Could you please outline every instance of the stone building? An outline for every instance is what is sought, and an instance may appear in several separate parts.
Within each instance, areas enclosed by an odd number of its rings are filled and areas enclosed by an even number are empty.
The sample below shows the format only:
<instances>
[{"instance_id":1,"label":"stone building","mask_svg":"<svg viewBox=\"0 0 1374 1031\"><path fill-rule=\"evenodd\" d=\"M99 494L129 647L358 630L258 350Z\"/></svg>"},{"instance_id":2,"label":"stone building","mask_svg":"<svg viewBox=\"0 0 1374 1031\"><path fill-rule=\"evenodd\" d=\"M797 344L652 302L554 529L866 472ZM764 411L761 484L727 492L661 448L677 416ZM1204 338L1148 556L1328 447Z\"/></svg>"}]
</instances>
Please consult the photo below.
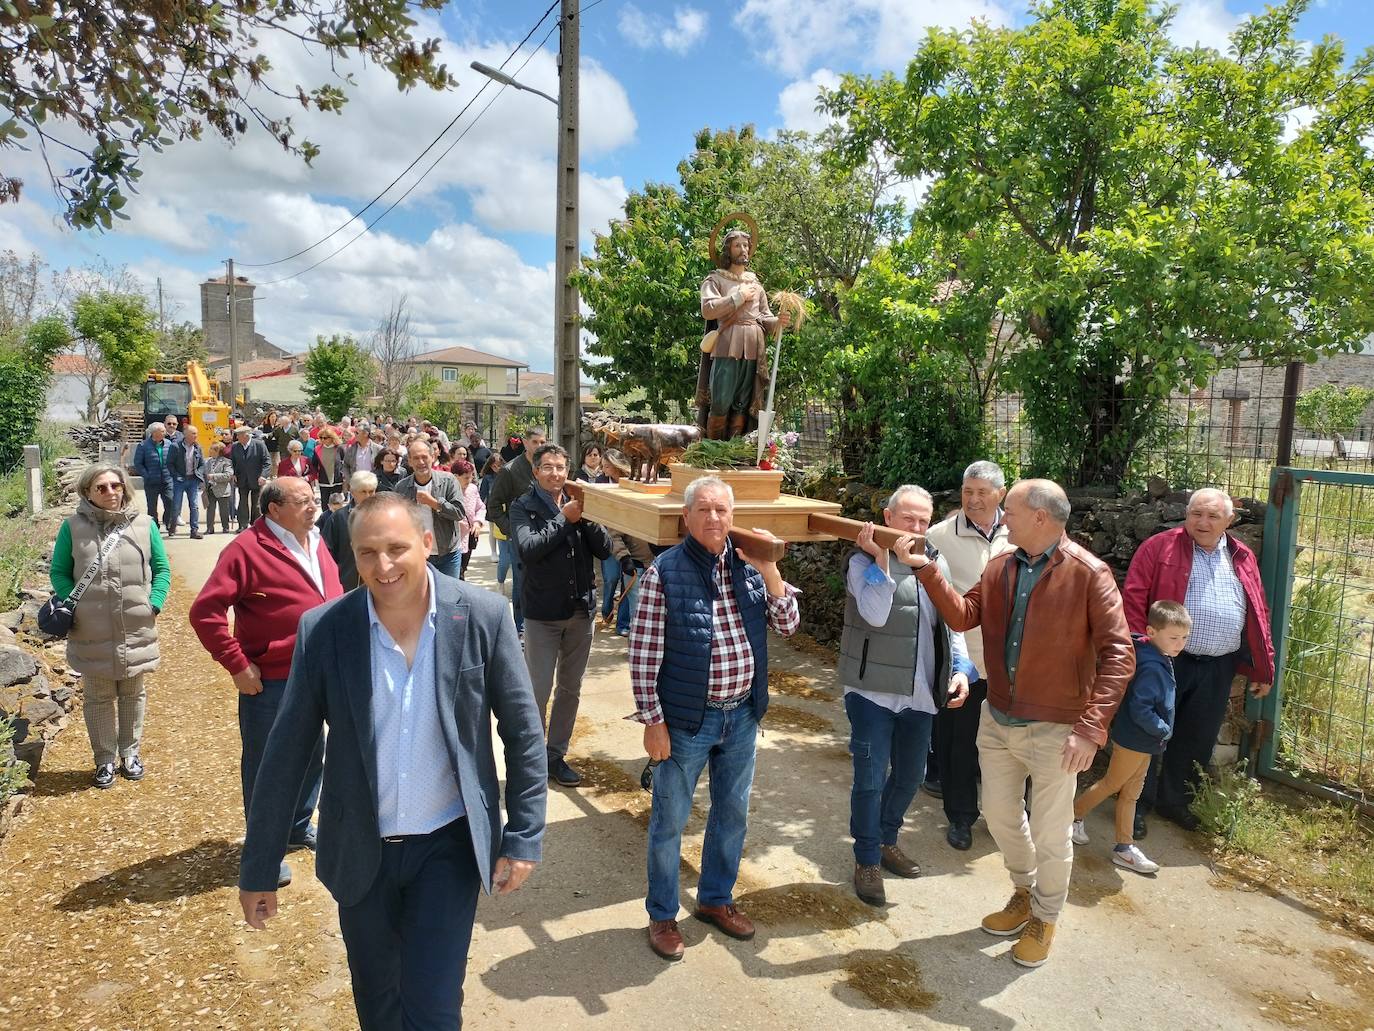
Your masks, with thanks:
<instances>
[{"instance_id":1,"label":"stone building","mask_svg":"<svg viewBox=\"0 0 1374 1031\"><path fill-rule=\"evenodd\" d=\"M213 368L229 364L229 331L228 292L225 275L206 279L200 286L202 322L205 343L209 356L208 367ZM240 362L268 359L290 359L290 353L270 342L255 330L254 297L255 286L245 276L235 276L234 294L237 305L237 321L236 328Z\"/></svg>"}]
</instances>

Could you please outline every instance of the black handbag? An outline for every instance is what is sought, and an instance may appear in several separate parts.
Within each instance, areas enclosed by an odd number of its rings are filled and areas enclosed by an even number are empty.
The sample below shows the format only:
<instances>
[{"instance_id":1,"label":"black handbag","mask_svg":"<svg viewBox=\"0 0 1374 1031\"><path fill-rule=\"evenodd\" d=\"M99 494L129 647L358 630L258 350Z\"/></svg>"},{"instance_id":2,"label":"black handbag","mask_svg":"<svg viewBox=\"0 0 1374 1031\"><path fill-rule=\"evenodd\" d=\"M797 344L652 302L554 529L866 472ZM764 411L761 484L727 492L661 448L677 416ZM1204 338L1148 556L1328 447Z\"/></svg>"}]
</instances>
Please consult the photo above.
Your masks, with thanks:
<instances>
[{"instance_id":1,"label":"black handbag","mask_svg":"<svg viewBox=\"0 0 1374 1031\"><path fill-rule=\"evenodd\" d=\"M59 639L64 639L70 631L74 618L75 607L94 579L104 561L118 544L131 524L127 524L108 536L103 544L96 558L87 569L69 596L65 600L53 594L41 607L36 618L37 625L44 634Z\"/></svg>"}]
</instances>

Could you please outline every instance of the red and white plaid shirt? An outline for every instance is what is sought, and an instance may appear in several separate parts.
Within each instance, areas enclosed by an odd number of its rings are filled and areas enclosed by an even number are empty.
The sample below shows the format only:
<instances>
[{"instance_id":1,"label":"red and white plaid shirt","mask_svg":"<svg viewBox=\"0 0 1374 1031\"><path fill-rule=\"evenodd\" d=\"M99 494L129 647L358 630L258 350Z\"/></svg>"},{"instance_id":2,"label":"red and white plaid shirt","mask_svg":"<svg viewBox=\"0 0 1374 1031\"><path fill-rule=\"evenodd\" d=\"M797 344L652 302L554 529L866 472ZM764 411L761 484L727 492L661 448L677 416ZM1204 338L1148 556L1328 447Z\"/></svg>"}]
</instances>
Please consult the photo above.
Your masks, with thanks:
<instances>
[{"instance_id":1,"label":"red and white plaid shirt","mask_svg":"<svg viewBox=\"0 0 1374 1031\"><path fill-rule=\"evenodd\" d=\"M658 696L657 679L664 656L665 627L669 616L657 566L651 566L640 575L638 603L633 616L629 641L629 664L637 711L628 718L650 725L661 724L664 719ZM742 616L734 594L728 557L732 546L728 546L713 570L718 595L714 601L711 662L707 699L711 702L727 702L746 695L750 692L755 667ZM796 588L787 583L782 597L767 596L767 625L781 636L791 636L798 629L800 621Z\"/></svg>"}]
</instances>

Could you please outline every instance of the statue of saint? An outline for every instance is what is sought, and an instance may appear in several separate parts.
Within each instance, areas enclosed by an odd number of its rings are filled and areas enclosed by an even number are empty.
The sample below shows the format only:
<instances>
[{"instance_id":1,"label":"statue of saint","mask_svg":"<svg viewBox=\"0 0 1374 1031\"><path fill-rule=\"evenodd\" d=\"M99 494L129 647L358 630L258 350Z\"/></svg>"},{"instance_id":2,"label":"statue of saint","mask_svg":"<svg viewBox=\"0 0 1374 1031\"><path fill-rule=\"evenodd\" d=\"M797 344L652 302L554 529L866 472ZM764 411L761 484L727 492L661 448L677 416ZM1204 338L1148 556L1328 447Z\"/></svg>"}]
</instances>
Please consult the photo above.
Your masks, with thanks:
<instances>
[{"instance_id":1,"label":"statue of saint","mask_svg":"<svg viewBox=\"0 0 1374 1031\"><path fill-rule=\"evenodd\" d=\"M741 228L728 231L718 254L714 245L710 248L718 266L700 285L701 314L715 328L705 336L696 394L700 422L708 439L726 439L745 435L751 428L751 421L763 407L768 381L765 335L788 325L790 317L787 312L774 316L765 289L749 266L755 237Z\"/></svg>"}]
</instances>

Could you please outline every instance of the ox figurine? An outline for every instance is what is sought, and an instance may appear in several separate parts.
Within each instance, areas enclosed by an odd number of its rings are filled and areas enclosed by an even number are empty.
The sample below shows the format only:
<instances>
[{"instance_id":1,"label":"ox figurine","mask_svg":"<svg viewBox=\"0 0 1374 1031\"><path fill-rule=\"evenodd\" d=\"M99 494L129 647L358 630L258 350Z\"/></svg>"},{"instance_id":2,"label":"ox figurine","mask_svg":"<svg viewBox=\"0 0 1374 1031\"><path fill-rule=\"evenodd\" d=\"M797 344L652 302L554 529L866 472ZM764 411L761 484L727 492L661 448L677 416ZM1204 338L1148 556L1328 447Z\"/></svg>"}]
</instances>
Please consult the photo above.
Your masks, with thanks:
<instances>
[{"instance_id":1,"label":"ox figurine","mask_svg":"<svg viewBox=\"0 0 1374 1031\"><path fill-rule=\"evenodd\" d=\"M604 417L588 420L591 430L602 438L607 446L617 448L630 463L630 478L648 483L657 483L661 466L677 460L687 447L701 438L701 429L695 425L623 423Z\"/></svg>"}]
</instances>

